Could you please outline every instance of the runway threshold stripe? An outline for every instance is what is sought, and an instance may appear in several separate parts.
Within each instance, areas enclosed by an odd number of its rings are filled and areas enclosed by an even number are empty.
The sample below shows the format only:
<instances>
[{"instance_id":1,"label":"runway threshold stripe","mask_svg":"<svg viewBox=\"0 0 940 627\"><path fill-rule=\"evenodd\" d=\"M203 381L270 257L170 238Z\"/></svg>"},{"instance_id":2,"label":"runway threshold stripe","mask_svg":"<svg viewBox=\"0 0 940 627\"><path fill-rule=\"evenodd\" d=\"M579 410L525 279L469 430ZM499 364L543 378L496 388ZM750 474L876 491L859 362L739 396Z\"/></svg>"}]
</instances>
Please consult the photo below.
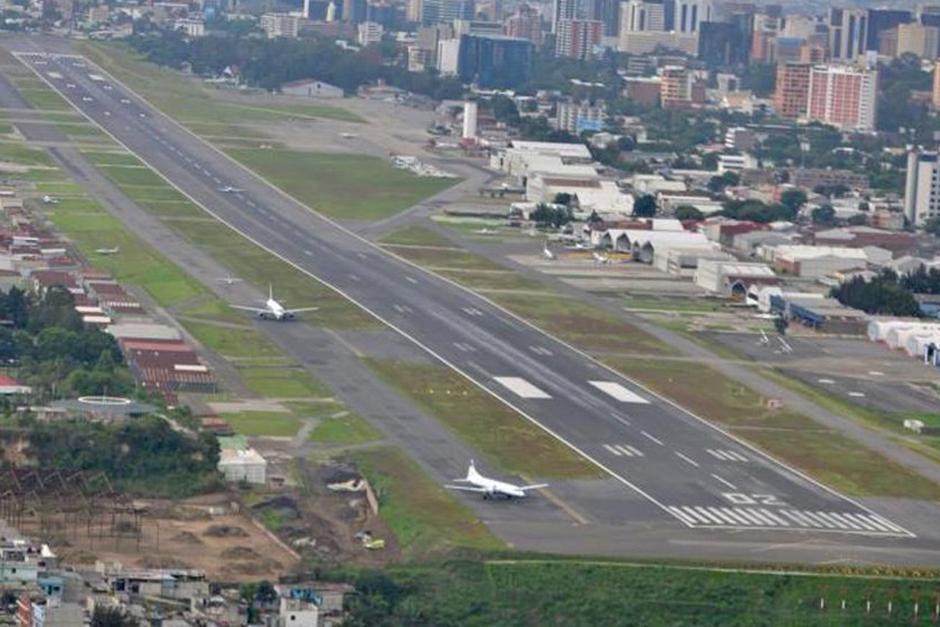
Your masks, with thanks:
<instances>
[{"instance_id":1,"label":"runway threshold stripe","mask_svg":"<svg viewBox=\"0 0 940 627\"><path fill-rule=\"evenodd\" d=\"M683 512L677 507L673 506L667 507L667 511L675 516L688 525L695 525L696 521L689 516Z\"/></svg>"},{"instance_id":2,"label":"runway threshold stripe","mask_svg":"<svg viewBox=\"0 0 940 627\"><path fill-rule=\"evenodd\" d=\"M607 381L589 381L588 383L597 389L607 394L616 400L620 402L642 404L648 404L649 401L629 390L619 383Z\"/></svg>"},{"instance_id":3,"label":"runway threshold stripe","mask_svg":"<svg viewBox=\"0 0 940 627\"><path fill-rule=\"evenodd\" d=\"M897 525L879 515L876 514L872 514L868 517L878 521L890 529L899 533L905 533L905 530Z\"/></svg>"},{"instance_id":4,"label":"runway threshold stripe","mask_svg":"<svg viewBox=\"0 0 940 627\"><path fill-rule=\"evenodd\" d=\"M550 395L524 379L519 377L494 377L495 381L509 390L518 396L525 399L551 399Z\"/></svg>"}]
</instances>

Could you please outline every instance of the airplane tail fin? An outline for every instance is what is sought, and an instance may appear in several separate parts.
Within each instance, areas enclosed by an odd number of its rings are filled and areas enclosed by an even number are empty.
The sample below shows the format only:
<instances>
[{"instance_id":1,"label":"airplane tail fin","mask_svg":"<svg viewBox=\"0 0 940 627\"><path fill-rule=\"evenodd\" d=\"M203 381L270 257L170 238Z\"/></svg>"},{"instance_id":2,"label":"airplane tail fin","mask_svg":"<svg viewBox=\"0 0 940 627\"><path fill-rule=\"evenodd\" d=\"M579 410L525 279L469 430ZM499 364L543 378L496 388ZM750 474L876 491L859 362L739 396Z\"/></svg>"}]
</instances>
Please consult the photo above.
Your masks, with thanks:
<instances>
[{"instance_id":1,"label":"airplane tail fin","mask_svg":"<svg viewBox=\"0 0 940 627\"><path fill-rule=\"evenodd\" d=\"M269 300L273 300L273 284L269 283Z\"/></svg>"}]
</instances>

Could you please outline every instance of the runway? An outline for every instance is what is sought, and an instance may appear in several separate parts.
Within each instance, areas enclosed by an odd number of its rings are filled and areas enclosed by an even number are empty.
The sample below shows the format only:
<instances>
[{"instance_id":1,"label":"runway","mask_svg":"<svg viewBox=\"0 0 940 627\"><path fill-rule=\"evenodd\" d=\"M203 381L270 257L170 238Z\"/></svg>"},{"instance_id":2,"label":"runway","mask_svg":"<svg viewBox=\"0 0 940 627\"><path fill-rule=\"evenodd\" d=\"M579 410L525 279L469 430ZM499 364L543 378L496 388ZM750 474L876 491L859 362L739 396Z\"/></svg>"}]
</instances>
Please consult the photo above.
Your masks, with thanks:
<instances>
[{"instance_id":1,"label":"runway","mask_svg":"<svg viewBox=\"0 0 940 627\"><path fill-rule=\"evenodd\" d=\"M556 340L531 327L478 296L393 257L293 201L159 113L102 71L80 57L25 53L18 56L82 112L204 208L237 231L343 293L436 358L460 372L592 460L628 489L659 508L664 524L690 528L745 529L764 532L790 531L906 539L913 535L903 525L871 511L776 462ZM240 193L220 192L225 186L240 189ZM455 472L464 460L455 460Z\"/></svg>"}]
</instances>

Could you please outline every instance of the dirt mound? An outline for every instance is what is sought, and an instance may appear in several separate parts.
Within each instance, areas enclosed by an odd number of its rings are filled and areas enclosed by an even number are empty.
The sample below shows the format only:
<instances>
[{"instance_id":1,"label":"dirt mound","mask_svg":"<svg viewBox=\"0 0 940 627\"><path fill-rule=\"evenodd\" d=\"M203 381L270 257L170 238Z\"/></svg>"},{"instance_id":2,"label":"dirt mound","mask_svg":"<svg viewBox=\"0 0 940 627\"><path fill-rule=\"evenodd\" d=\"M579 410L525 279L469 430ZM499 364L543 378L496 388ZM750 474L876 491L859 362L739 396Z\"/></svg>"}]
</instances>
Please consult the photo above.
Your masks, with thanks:
<instances>
[{"instance_id":1,"label":"dirt mound","mask_svg":"<svg viewBox=\"0 0 940 627\"><path fill-rule=\"evenodd\" d=\"M235 546L222 551L221 555L224 559L239 560L260 560L262 556L252 548L244 546Z\"/></svg>"},{"instance_id":2,"label":"dirt mound","mask_svg":"<svg viewBox=\"0 0 940 627\"><path fill-rule=\"evenodd\" d=\"M136 566L147 569L188 569L192 567L189 564L179 559L171 557L163 556L148 555L137 560Z\"/></svg>"},{"instance_id":3,"label":"dirt mound","mask_svg":"<svg viewBox=\"0 0 940 627\"><path fill-rule=\"evenodd\" d=\"M182 544L200 545L204 542L191 532L187 531L184 531L171 538L171 541Z\"/></svg>"},{"instance_id":4,"label":"dirt mound","mask_svg":"<svg viewBox=\"0 0 940 627\"><path fill-rule=\"evenodd\" d=\"M218 524L209 526L203 533L204 536L214 537L219 538L248 537L249 534L245 532L243 528L233 525Z\"/></svg>"}]
</instances>

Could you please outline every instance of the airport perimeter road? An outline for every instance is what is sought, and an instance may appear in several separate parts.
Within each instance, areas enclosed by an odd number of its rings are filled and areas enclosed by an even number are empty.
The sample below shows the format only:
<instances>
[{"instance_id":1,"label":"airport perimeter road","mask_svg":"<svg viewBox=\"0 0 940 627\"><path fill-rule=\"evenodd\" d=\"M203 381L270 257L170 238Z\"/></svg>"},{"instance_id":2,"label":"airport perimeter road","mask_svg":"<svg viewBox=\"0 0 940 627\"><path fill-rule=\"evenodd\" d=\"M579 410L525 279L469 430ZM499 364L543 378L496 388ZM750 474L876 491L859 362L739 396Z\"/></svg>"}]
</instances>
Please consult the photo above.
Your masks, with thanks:
<instances>
[{"instance_id":1,"label":"airport perimeter road","mask_svg":"<svg viewBox=\"0 0 940 627\"><path fill-rule=\"evenodd\" d=\"M483 299L393 257L292 200L174 123L82 57L29 51L18 53L19 58L50 84L73 105L203 207L231 227L338 290L432 354L560 438L660 509L664 520L684 527L841 534L890 539L904 545L914 535L901 526L769 459L699 419L592 361L586 356L523 323ZM454 471L462 470L463 460L454 460Z\"/></svg>"}]
</instances>

